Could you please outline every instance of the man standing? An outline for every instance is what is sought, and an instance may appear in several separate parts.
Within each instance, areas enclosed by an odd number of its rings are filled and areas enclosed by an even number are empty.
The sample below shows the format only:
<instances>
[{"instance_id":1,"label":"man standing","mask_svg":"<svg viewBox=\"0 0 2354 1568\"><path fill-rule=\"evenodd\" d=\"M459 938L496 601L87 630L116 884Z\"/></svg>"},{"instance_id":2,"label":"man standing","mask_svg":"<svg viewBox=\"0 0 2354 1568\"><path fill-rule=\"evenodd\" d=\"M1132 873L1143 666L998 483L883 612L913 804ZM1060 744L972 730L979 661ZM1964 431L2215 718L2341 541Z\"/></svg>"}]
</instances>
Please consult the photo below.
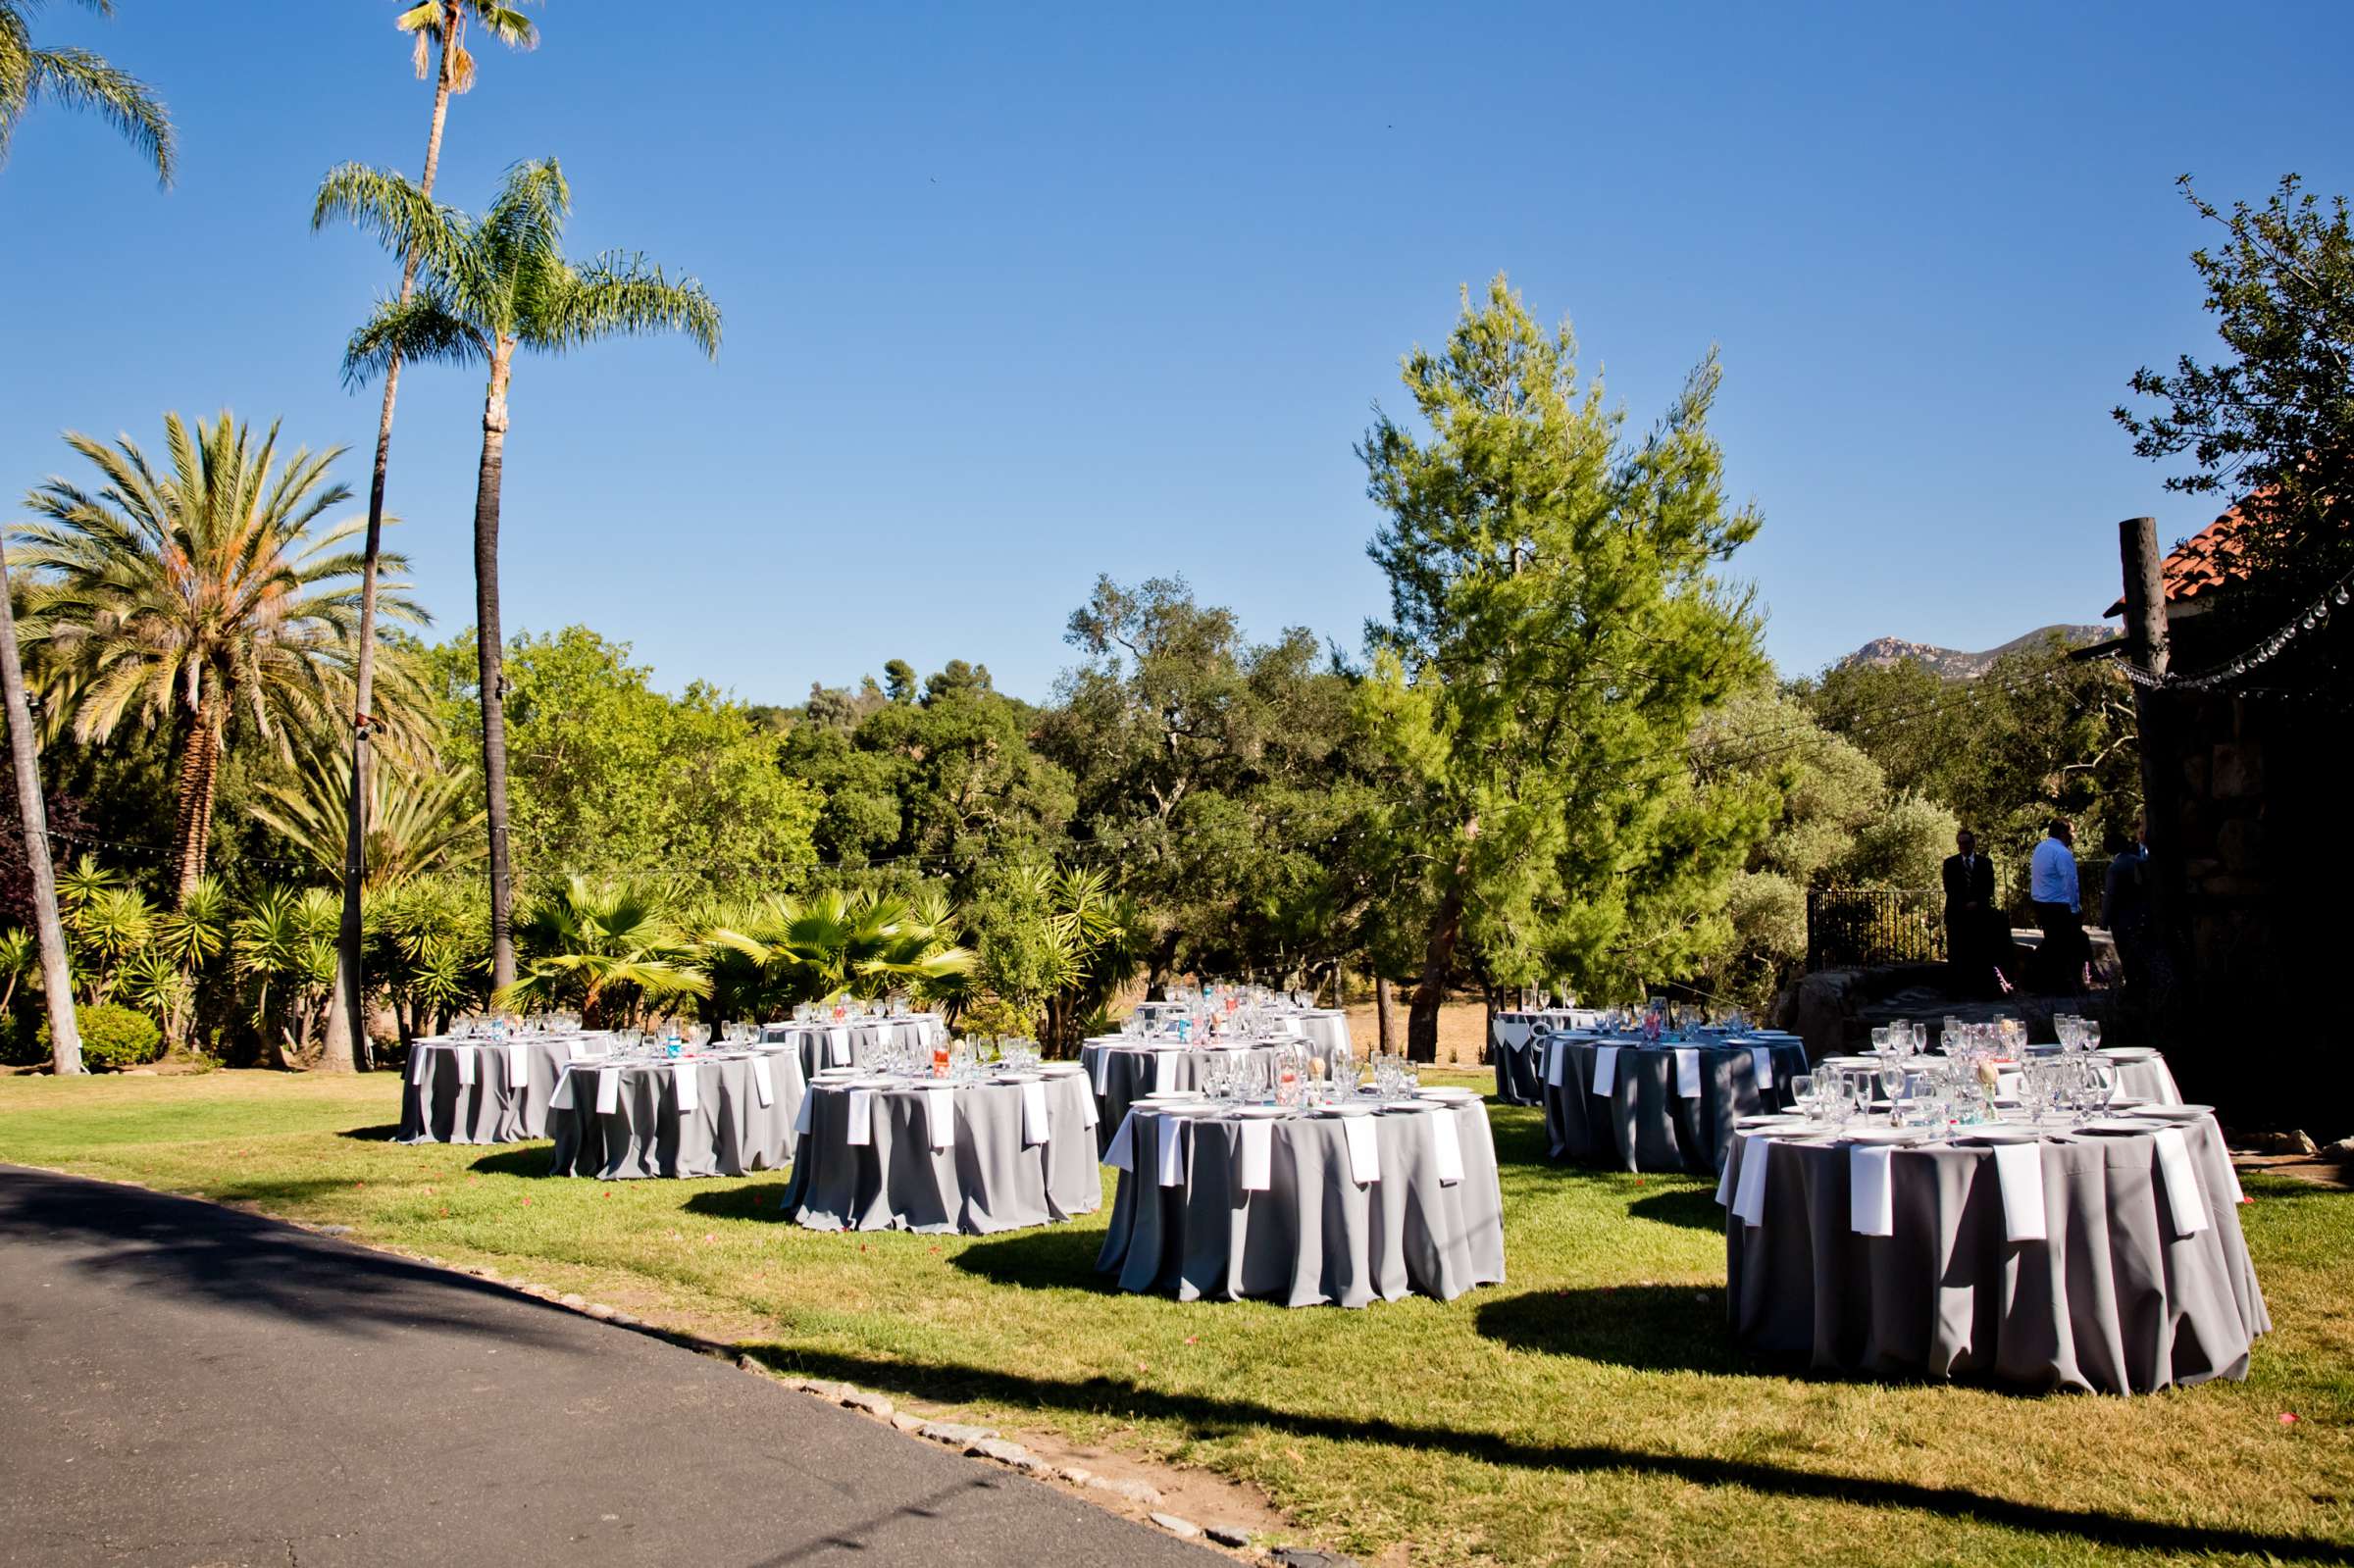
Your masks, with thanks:
<instances>
[{"instance_id":1,"label":"man standing","mask_svg":"<svg viewBox=\"0 0 2354 1568\"><path fill-rule=\"evenodd\" d=\"M2047 835L2033 850L2030 868L2030 897L2042 939L2039 956L2052 994L2073 994L2081 987L2090 945L2082 931L2076 860L2073 852L2073 825L2067 818L2054 817L2047 826Z\"/></svg>"},{"instance_id":2,"label":"man standing","mask_svg":"<svg viewBox=\"0 0 2354 1568\"><path fill-rule=\"evenodd\" d=\"M2134 1006L2146 1005L2153 919L2149 883L2150 873L2146 816L2136 816L2133 843L2112 860L2105 880L2103 916L2116 944L2126 994Z\"/></svg>"},{"instance_id":3,"label":"man standing","mask_svg":"<svg viewBox=\"0 0 2354 1568\"><path fill-rule=\"evenodd\" d=\"M1994 875L1991 861L1975 853L1974 834L1966 828L1957 835L1957 853L1946 858L1941 869L1951 988L1956 995L1980 996L1994 992L1994 959L1989 925L1994 913Z\"/></svg>"}]
</instances>

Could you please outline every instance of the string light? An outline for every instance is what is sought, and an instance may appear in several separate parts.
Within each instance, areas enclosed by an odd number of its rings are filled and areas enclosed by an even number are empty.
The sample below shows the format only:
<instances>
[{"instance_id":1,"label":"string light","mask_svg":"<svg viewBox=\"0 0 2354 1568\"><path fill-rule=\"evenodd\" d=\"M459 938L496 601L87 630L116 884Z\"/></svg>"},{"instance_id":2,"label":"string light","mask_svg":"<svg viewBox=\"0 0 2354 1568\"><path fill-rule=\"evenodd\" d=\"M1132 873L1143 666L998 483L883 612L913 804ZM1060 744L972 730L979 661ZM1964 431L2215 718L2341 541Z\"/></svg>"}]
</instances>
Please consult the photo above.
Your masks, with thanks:
<instances>
[{"instance_id":1,"label":"string light","mask_svg":"<svg viewBox=\"0 0 2354 1568\"><path fill-rule=\"evenodd\" d=\"M2125 677L2136 685L2151 690L2213 691L2235 685L2246 675L2278 657L2302 636L2328 625L2334 608L2344 608L2354 597L2354 573L2348 574L2288 621L2226 663L2195 676L2157 676L2128 663L2124 666ZM2234 695L2250 694L2242 688Z\"/></svg>"}]
</instances>

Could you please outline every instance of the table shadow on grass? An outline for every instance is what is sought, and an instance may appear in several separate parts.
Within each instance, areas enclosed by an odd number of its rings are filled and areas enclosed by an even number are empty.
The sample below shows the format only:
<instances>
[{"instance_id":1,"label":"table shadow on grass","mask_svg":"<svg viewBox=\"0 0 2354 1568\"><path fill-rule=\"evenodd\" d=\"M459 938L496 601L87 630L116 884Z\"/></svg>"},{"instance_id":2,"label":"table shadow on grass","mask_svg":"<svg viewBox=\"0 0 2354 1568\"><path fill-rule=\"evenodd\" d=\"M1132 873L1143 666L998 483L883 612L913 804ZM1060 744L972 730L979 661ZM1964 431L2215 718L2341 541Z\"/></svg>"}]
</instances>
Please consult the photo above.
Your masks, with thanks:
<instances>
[{"instance_id":1,"label":"table shadow on grass","mask_svg":"<svg viewBox=\"0 0 2354 1568\"><path fill-rule=\"evenodd\" d=\"M1765 1364L1731 1347L1726 1340L1722 1289L1640 1285L1528 1291L1516 1295L1481 1297L1472 1311L1475 1332L1518 1351L1575 1357L1649 1372L1694 1371L1714 1374L1757 1372Z\"/></svg>"},{"instance_id":2,"label":"table shadow on grass","mask_svg":"<svg viewBox=\"0 0 2354 1568\"><path fill-rule=\"evenodd\" d=\"M1762 1461L1651 1451L1598 1443L1553 1443L1427 1424L1283 1410L1248 1399L1167 1391L1110 1376L1059 1381L965 1364L748 1344L741 1346L785 1372L853 1383L904 1397L1171 1422L1199 1441L1254 1432L1450 1454L1496 1465L1542 1472L1635 1474L1710 1487L1741 1488L1767 1497L1921 1511L1944 1519L2131 1550L2236 1554L2281 1560L2354 1565L2354 1544L2323 1538L2153 1520L1904 1481L1818 1472Z\"/></svg>"},{"instance_id":3,"label":"table shadow on grass","mask_svg":"<svg viewBox=\"0 0 2354 1568\"><path fill-rule=\"evenodd\" d=\"M396 1139L400 1131L400 1124L392 1123L346 1129L337 1132L336 1136L346 1139L369 1141L388 1142Z\"/></svg>"},{"instance_id":4,"label":"table shadow on grass","mask_svg":"<svg viewBox=\"0 0 2354 1568\"><path fill-rule=\"evenodd\" d=\"M1712 1189L1696 1187L1663 1189L1633 1200L1626 1210L1631 1217L1676 1227L1701 1230L1722 1235L1724 1227L1724 1210L1717 1206Z\"/></svg>"}]
</instances>

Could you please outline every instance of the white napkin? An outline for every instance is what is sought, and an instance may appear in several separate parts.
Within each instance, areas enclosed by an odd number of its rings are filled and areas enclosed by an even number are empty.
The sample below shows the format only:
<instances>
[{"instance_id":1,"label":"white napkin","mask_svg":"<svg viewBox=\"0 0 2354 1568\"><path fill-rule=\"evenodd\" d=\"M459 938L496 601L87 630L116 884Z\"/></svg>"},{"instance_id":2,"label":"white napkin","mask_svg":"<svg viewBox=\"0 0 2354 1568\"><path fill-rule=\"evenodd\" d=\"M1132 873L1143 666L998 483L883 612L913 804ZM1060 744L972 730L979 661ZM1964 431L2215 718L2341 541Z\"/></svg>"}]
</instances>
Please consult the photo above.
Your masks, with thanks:
<instances>
[{"instance_id":1,"label":"white napkin","mask_svg":"<svg viewBox=\"0 0 2354 1568\"><path fill-rule=\"evenodd\" d=\"M470 1086L476 1083L476 1048L469 1045L448 1046L456 1071L457 1081L460 1086Z\"/></svg>"},{"instance_id":2,"label":"white napkin","mask_svg":"<svg viewBox=\"0 0 2354 1568\"><path fill-rule=\"evenodd\" d=\"M2040 1142L1999 1143L1992 1148L2004 1204L2007 1240L2014 1243L2048 1239Z\"/></svg>"},{"instance_id":3,"label":"white napkin","mask_svg":"<svg viewBox=\"0 0 2354 1568\"><path fill-rule=\"evenodd\" d=\"M880 1049L887 1048L892 1042L894 1026L888 1021L878 1021L873 1024L876 1037L876 1047Z\"/></svg>"},{"instance_id":4,"label":"white napkin","mask_svg":"<svg viewBox=\"0 0 2354 1568\"><path fill-rule=\"evenodd\" d=\"M1107 1093L1107 1072L1110 1053L1107 1048L1099 1047L1094 1050L1092 1063L1094 1093L1100 1096Z\"/></svg>"},{"instance_id":5,"label":"white napkin","mask_svg":"<svg viewBox=\"0 0 2354 1568\"><path fill-rule=\"evenodd\" d=\"M1301 1019L1296 1016L1287 1016L1281 1019L1283 1035L1293 1037L1303 1037L1305 1034L1304 1025Z\"/></svg>"},{"instance_id":6,"label":"white napkin","mask_svg":"<svg viewBox=\"0 0 2354 1568\"><path fill-rule=\"evenodd\" d=\"M1032 1146L1049 1141L1049 1133L1046 1083L1028 1082L1019 1086L1022 1106L1023 1139L1025 1146Z\"/></svg>"},{"instance_id":7,"label":"white napkin","mask_svg":"<svg viewBox=\"0 0 2354 1568\"><path fill-rule=\"evenodd\" d=\"M1462 1153L1456 1112L1451 1107L1441 1106L1424 1120L1432 1128L1438 1176L1442 1186L1457 1185L1463 1179Z\"/></svg>"},{"instance_id":8,"label":"white napkin","mask_svg":"<svg viewBox=\"0 0 2354 1568\"><path fill-rule=\"evenodd\" d=\"M1611 1096L1614 1091L1618 1047L1614 1045L1597 1045L1591 1092L1599 1096Z\"/></svg>"},{"instance_id":9,"label":"white napkin","mask_svg":"<svg viewBox=\"0 0 2354 1568\"><path fill-rule=\"evenodd\" d=\"M1872 1237L1892 1236L1893 1214L1890 1161L1893 1149L1886 1145L1858 1144L1850 1146L1851 1227L1856 1234Z\"/></svg>"},{"instance_id":10,"label":"white napkin","mask_svg":"<svg viewBox=\"0 0 2354 1568\"><path fill-rule=\"evenodd\" d=\"M1345 1138L1354 1180L1359 1186L1377 1183L1381 1178L1375 1118L1368 1116L1352 1116L1344 1120Z\"/></svg>"},{"instance_id":11,"label":"white napkin","mask_svg":"<svg viewBox=\"0 0 2354 1568\"><path fill-rule=\"evenodd\" d=\"M947 1085L926 1086L927 1115L931 1148L941 1150L952 1147L954 1140L953 1104L953 1087Z\"/></svg>"},{"instance_id":12,"label":"white napkin","mask_svg":"<svg viewBox=\"0 0 2354 1568\"><path fill-rule=\"evenodd\" d=\"M549 1101L550 1109L569 1109L573 1107L573 1075L567 1066L560 1070Z\"/></svg>"},{"instance_id":13,"label":"white napkin","mask_svg":"<svg viewBox=\"0 0 2354 1568\"><path fill-rule=\"evenodd\" d=\"M1699 1099L1701 1092L1700 1056L1697 1048L1680 1047L1673 1050L1676 1084L1676 1095L1688 1099Z\"/></svg>"},{"instance_id":14,"label":"white napkin","mask_svg":"<svg viewBox=\"0 0 2354 1568\"><path fill-rule=\"evenodd\" d=\"M1115 1130L1100 1162L1113 1169L1125 1172L1133 1172L1133 1127L1136 1112L1130 1110Z\"/></svg>"},{"instance_id":15,"label":"white napkin","mask_svg":"<svg viewBox=\"0 0 2354 1568\"><path fill-rule=\"evenodd\" d=\"M1772 1141L1769 1138L1752 1135L1740 1144L1740 1167L1731 1211L1747 1228L1762 1225Z\"/></svg>"},{"instance_id":16,"label":"white napkin","mask_svg":"<svg viewBox=\"0 0 2354 1568\"><path fill-rule=\"evenodd\" d=\"M851 1059L848 1029L841 1027L832 1027L825 1031L827 1045L827 1063L834 1066L848 1065Z\"/></svg>"},{"instance_id":17,"label":"white napkin","mask_svg":"<svg viewBox=\"0 0 2354 1568\"><path fill-rule=\"evenodd\" d=\"M852 1087L847 1091L848 1103L848 1127L847 1143L852 1146L871 1145L872 1122L875 1094L871 1088Z\"/></svg>"},{"instance_id":18,"label":"white napkin","mask_svg":"<svg viewBox=\"0 0 2354 1568\"><path fill-rule=\"evenodd\" d=\"M771 1058L766 1055L754 1055L751 1059L751 1071L758 1103L763 1107L772 1106L774 1097L774 1083Z\"/></svg>"},{"instance_id":19,"label":"white napkin","mask_svg":"<svg viewBox=\"0 0 2354 1568\"><path fill-rule=\"evenodd\" d=\"M415 1086L423 1083L429 1047L419 1044L414 1044L411 1051L409 1082Z\"/></svg>"},{"instance_id":20,"label":"white napkin","mask_svg":"<svg viewBox=\"0 0 2354 1568\"><path fill-rule=\"evenodd\" d=\"M813 1109L817 1096L817 1090L812 1087L803 1096L796 1109L794 1126L796 1137L805 1138L811 1133Z\"/></svg>"},{"instance_id":21,"label":"white napkin","mask_svg":"<svg viewBox=\"0 0 2354 1568\"><path fill-rule=\"evenodd\" d=\"M566 1041L567 1060L576 1062L586 1059L588 1054L586 1042L577 1039Z\"/></svg>"},{"instance_id":22,"label":"white napkin","mask_svg":"<svg viewBox=\"0 0 2354 1568\"><path fill-rule=\"evenodd\" d=\"M609 1067L599 1070L595 1107L597 1114L614 1114L617 1110L621 1074L618 1068Z\"/></svg>"},{"instance_id":23,"label":"white napkin","mask_svg":"<svg viewBox=\"0 0 2354 1568\"><path fill-rule=\"evenodd\" d=\"M1081 1111L1083 1127L1092 1132L1099 1124L1098 1113L1094 1096L1089 1094L1078 1095Z\"/></svg>"},{"instance_id":24,"label":"white napkin","mask_svg":"<svg viewBox=\"0 0 2354 1568\"><path fill-rule=\"evenodd\" d=\"M1565 1041L1556 1040L1547 1043L1546 1072L1547 1083L1554 1087L1564 1087L1568 1045Z\"/></svg>"},{"instance_id":25,"label":"white napkin","mask_svg":"<svg viewBox=\"0 0 2354 1568\"><path fill-rule=\"evenodd\" d=\"M1498 1038L1507 1048L1516 1048L1528 1039L1533 1031L1533 1025L1527 1022L1511 1021L1500 1018L1496 1027Z\"/></svg>"},{"instance_id":26,"label":"white napkin","mask_svg":"<svg viewBox=\"0 0 2354 1568\"><path fill-rule=\"evenodd\" d=\"M1726 1150L1727 1157L1719 1175L1719 1182L1715 1194L1715 1202L1720 1207L1727 1207L1731 1199L1734 1168L1739 1155L1739 1148L1748 1135L1736 1129L1731 1135Z\"/></svg>"},{"instance_id":27,"label":"white napkin","mask_svg":"<svg viewBox=\"0 0 2354 1568\"><path fill-rule=\"evenodd\" d=\"M1762 1091L1771 1089L1774 1084L1771 1046L1752 1045L1750 1049L1753 1061L1753 1069L1756 1087Z\"/></svg>"},{"instance_id":28,"label":"white napkin","mask_svg":"<svg viewBox=\"0 0 2354 1568\"><path fill-rule=\"evenodd\" d=\"M686 1115L699 1110L699 1064L691 1062L674 1063L673 1074L676 1097L676 1108L679 1114Z\"/></svg>"},{"instance_id":29,"label":"white napkin","mask_svg":"<svg viewBox=\"0 0 2354 1568\"><path fill-rule=\"evenodd\" d=\"M2163 1177L2175 1231L2185 1238L2208 1230L2211 1220L2202 1190L2181 1129L2167 1125L2154 1134L2158 1168Z\"/></svg>"},{"instance_id":30,"label":"white napkin","mask_svg":"<svg viewBox=\"0 0 2354 1568\"><path fill-rule=\"evenodd\" d=\"M506 1064L506 1084L508 1087L519 1088L527 1087L529 1084L529 1060L526 1046L519 1044L510 1044L505 1048Z\"/></svg>"},{"instance_id":31,"label":"white napkin","mask_svg":"<svg viewBox=\"0 0 2354 1568\"><path fill-rule=\"evenodd\" d=\"M1185 1180L1185 1168L1182 1119L1164 1115L1156 1118L1158 1185L1164 1188L1182 1186Z\"/></svg>"},{"instance_id":32,"label":"white napkin","mask_svg":"<svg viewBox=\"0 0 2354 1568\"><path fill-rule=\"evenodd\" d=\"M1272 1122L1265 1119L1249 1119L1240 1122L1240 1189L1246 1191L1267 1191L1271 1185Z\"/></svg>"},{"instance_id":33,"label":"white napkin","mask_svg":"<svg viewBox=\"0 0 2354 1568\"><path fill-rule=\"evenodd\" d=\"M1153 1054L1153 1081L1155 1092L1172 1092L1176 1087L1176 1053L1172 1050L1155 1050Z\"/></svg>"}]
</instances>

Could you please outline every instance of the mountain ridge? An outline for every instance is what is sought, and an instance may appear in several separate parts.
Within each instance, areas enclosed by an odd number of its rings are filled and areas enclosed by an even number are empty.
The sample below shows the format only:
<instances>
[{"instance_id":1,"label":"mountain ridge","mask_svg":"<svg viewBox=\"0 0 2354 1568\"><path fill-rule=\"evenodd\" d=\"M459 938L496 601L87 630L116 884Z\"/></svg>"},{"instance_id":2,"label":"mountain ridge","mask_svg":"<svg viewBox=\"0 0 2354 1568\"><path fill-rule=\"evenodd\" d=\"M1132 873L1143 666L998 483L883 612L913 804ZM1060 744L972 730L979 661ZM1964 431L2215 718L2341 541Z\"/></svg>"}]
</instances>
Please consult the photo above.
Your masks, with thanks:
<instances>
[{"instance_id":1,"label":"mountain ridge","mask_svg":"<svg viewBox=\"0 0 2354 1568\"><path fill-rule=\"evenodd\" d=\"M1834 669L1864 665L1886 666L1908 661L1921 663L1946 680L1972 680L1984 674L1999 658L2056 634L2073 647L2103 641L2119 634L2116 628L2101 625L2054 624L2032 630L1994 648L1976 652L1964 651L1888 636L1876 637L1836 662Z\"/></svg>"}]
</instances>

